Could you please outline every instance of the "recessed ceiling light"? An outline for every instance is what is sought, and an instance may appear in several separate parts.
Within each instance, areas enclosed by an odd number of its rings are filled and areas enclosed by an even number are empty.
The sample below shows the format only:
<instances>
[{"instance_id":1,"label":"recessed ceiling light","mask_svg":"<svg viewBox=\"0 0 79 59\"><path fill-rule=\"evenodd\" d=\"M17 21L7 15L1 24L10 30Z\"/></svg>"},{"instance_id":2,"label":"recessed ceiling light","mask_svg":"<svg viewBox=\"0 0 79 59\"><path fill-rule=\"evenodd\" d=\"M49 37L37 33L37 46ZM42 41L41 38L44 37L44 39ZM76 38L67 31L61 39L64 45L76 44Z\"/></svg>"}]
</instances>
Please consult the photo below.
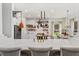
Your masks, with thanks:
<instances>
[{"instance_id":1,"label":"recessed ceiling light","mask_svg":"<svg viewBox=\"0 0 79 59\"><path fill-rule=\"evenodd\" d=\"M26 8L25 12L27 13L28 11Z\"/></svg>"}]
</instances>

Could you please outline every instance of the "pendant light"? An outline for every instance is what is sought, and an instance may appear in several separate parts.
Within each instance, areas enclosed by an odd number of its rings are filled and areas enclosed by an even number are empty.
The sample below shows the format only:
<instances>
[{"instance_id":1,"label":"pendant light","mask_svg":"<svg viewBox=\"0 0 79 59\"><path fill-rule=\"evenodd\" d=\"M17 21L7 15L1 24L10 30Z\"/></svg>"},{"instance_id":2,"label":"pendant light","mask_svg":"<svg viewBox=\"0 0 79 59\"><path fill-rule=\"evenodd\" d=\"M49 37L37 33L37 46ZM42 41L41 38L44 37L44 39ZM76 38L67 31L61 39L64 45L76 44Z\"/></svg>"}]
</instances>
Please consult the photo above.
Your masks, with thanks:
<instances>
[{"instance_id":1,"label":"pendant light","mask_svg":"<svg viewBox=\"0 0 79 59\"><path fill-rule=\"evenodd\" d=\"M69 10L67 10L67 17L66 21L67 19L66 30L67 32L66 33L68 37L70 30L70 26L69 22L70 24L69 17Z\"/></svg>"},{"instance_id":2,"label":"pendant light","mask_svg":"<svg viewBox=\"0 0 79 59\"><path fill-rule=\"evenodd\" d=\"M44 20L45 18L45 10L44 12Z\"/></svg>"}]
</instances>

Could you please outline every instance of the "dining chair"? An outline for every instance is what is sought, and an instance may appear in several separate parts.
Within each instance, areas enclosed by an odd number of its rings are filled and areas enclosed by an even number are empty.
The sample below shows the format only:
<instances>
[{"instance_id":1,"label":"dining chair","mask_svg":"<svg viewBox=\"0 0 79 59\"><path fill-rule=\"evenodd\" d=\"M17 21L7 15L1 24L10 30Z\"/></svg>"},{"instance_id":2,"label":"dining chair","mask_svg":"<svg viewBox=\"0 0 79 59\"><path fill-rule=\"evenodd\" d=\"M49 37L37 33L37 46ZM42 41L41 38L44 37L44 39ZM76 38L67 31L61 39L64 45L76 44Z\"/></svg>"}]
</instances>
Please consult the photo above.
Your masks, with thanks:
<instances>
[{"instance_id":1,"label":"dining chair","mask_svg":"<svg viewBox=\"0 0 79 59\"><path fill-rule=\"evenodd\" d=\"M51 47L47 48L37 48L31 47L29 48L31 51L31 55L34 56L49 56L50 52L50 51L52 48Z\"/></svg>"},{"instance_id":2,"label":"dining chair","mask_svg":"<svg viewBox=\"0 0 79 59\"><path fill-rule=\"evenodd\" d=\"M63 56L79 56L79 48L73 48L75 47L71 48L60 48L60 55Z\"/></svg>"},{"instance_id":3,"label":"dining chair","mask_svg":"<svg viewBox=\"0 0 79 59\"><path fill-rule=\"evenodd\" d=\"M0 56L20 56L21 49L19 48L0 48Z\"/></svg>"}]
</instances>

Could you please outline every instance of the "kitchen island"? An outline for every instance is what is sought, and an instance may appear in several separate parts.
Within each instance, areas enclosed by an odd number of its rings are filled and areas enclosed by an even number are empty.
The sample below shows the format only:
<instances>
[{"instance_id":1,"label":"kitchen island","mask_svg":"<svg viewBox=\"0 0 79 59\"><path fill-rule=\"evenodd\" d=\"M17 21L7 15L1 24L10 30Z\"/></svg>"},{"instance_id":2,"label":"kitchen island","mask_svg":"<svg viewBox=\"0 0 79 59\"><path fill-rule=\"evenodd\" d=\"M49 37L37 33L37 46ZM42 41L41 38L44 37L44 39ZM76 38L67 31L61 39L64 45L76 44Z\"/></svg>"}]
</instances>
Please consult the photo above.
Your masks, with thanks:
<instances>
[{"instance_id":1,"label":"kitchen island","mask_svg":"<svg viewBox=\"0 0 79 59\"><path fill-rule=\"evenodd\" d=\"M9 38L10 39L6 38L8 39L4 38L6 39L0 39L0 48L3 48L7 47L5 48L15 47L19 47L23 50L26 50L24 49L28 50L29 47L35 47L39 48L40 47L45 47L43 48L47 47L51 47L55 50L60 50L61 47L79 47L79 40L77 39L50 39L40 42L39 42L35 40L35 41L32 39L14 39L16 40Z\"/></svg>"}]
</instances>

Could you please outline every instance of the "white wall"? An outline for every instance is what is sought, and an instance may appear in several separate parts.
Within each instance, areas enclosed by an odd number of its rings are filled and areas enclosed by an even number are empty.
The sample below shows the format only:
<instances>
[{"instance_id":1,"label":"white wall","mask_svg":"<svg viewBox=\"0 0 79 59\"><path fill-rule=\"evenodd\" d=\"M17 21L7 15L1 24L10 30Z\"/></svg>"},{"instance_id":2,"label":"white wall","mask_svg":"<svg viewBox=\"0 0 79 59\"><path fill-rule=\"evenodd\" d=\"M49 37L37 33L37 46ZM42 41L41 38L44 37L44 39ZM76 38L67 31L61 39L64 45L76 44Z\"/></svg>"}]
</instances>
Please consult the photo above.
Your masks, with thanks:
<instances>
[{"instance_id":1,"label":"white wall","mask_svg":"<svg viewBox=\"0 0 79 59\"><path fill-rule=\"evenodd\" d=\"M2 27L3 31L2 32L5 36L10 37L12 36L12 27L11 25L12 21L11 23L12 17L12 13L11 8L12 10L12 4L10 3L2 3L2 25L3 23Z\"/></svg>"},{"instance_id":2,"label":"white wall","mask_svg":"<svg viewBox=\"0 0 79 59\"><path fill-rule=\"evenodd\" d=\"M2 34L2 4L0 2L0 34Z\"/></svg>"}]
</instances>

